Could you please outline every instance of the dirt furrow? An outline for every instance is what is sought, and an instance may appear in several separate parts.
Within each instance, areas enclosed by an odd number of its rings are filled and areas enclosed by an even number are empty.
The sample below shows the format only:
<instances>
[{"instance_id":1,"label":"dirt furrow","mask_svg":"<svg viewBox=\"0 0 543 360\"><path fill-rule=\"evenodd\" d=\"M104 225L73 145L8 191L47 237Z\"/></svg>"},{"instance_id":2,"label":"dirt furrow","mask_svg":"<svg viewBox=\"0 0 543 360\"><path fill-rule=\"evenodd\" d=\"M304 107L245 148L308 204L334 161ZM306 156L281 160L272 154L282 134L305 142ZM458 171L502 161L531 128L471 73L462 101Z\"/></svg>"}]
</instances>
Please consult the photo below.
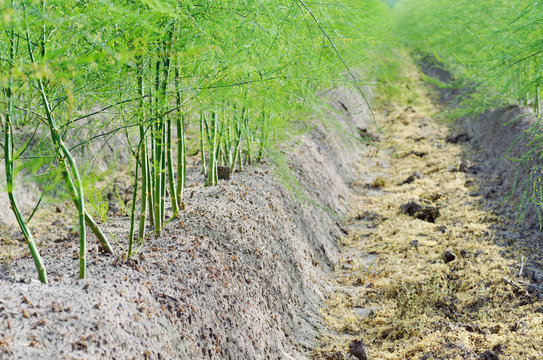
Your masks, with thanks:
<instances>
[{"instance_id":1,"label":"dirt furrow","mask_svg":"<svg viewBox=\"0 0 543 360\"><path fill-rule=\"evenodd\" d=\"M410 73L417 101L410 105L392 104L377 110L377 117L388 139L381 135L380 150L368 152L359 165L358 191L352 202L351 216L346 222L350 231L343 241L343 253L336 267L336 290L328 295L323 314L329 330L320 334L321 348L314 353L316 359L364 359L362 346L352 341L361 340L367 347L370 359L540 359L543 355L543 306L540 288L534 278L540 275L541 251L534 243L539 237L539 231L513 222L509 207L497 203L503 196L488 200L485 196L493 185L484 172L485 158L470 145L470 135L463 130L432 119L443 109L437 102L437 92L424 84L413 66Z\"/></svg>"}]
</instances>

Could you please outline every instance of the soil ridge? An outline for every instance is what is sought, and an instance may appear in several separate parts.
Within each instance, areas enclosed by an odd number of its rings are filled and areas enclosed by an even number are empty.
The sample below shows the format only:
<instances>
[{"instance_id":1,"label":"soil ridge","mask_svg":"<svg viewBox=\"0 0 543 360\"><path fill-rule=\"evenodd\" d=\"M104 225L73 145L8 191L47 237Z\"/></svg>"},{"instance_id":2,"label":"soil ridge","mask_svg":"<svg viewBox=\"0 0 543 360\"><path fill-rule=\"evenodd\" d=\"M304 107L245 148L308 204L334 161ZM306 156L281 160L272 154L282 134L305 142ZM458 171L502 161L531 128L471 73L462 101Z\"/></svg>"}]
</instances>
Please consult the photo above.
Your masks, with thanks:
<instances>
[{"instance_id":1,"label":"soil ridge","mask_svg":"<svg viewBox=\"0 0 543 360\"><path fill-rule=\"evenodd\" d=\"M343 215L352 192L348 185L354 176L351 164L358 159L360 143L348 148L340 136L316 121L311 132L301 137L287 161L296 174L303 190L318 206L297 201L277 180L268 166L251 167L214 187L203 188L198 164L195 160L188 170L188 185L185 191L186 209L179 218L170 222L161 238L147 240L139 256L127 262L124 258L101 254L96 246L89 249L88 280L76 280L77 242L73 236L42 251L52 284L42 285L33 280L35 271L29 255L2 265L0 275L0 358L21 359L99 358L122 359L142 358L153 359L298 359L306 357L314 346L314 338L322 323L319 311L323 293L330 288L331 266L338 256L337 239L343 235L338 218L327 209ZM330 106L328 115L343 126L354 130L368 128L371 117L367 105L357 93L345 88L334 88L321 95ZM128 217L119 214L104 227L122 241L128 233Z\"/></svg>"}]
</instances>

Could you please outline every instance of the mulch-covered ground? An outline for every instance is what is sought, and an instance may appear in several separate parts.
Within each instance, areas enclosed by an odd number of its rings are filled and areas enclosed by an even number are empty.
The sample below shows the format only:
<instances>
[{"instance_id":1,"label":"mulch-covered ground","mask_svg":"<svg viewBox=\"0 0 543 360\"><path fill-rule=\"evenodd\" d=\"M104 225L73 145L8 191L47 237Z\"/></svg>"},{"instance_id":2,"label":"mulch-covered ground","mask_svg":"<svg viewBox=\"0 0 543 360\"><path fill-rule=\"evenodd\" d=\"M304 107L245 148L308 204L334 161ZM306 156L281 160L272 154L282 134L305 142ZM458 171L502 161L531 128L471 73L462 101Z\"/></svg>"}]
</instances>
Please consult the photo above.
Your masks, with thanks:
<instances>
[{"instance_id":1,"label":"mulch-covered ground","mask_svg":"<svg viewBox=\"0 0 543 360\"><path fill-rule=\"evenodd\" d=\"M539 227L531 222L517 222L512 205L503 201L507 188L504 184L514 171L497 162L500 149L507 148L512 140L509 129L500 130L504 123L517 115L509 109L494 113L502 121L484 125L468 123L453 125L434 120L443 109L438 100L437 91L422 83L417 69L409 69L415 101L408 105L396 103L381 105L377 114L380 124L384 126L380 151L369 152L359 164L358 194L352 202L351 217L345 224L351 230L343 240L343 253L336 267L336 289L329 293L323 313L329 328L320 335L321 347L314 353L317 359L365 359L366 354L373 359L539 359L543 357L543 295L542 250ZM487 135L476 131L494 132L493 143L489 143Z\"/></svg>"}]
</instances>

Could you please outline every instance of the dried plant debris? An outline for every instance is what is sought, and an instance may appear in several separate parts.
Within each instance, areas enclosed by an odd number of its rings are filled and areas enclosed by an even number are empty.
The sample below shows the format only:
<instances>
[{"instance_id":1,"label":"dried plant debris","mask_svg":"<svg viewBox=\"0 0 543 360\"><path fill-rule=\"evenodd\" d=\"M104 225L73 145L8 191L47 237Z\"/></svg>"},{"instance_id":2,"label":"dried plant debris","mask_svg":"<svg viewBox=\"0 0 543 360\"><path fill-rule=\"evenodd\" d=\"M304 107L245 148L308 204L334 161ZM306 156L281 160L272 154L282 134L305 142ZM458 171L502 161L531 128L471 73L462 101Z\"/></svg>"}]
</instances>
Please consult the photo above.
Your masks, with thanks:
<instances>
[{"instance_id":1,"label":"dried plant debris","mask_svg":"<svg viewBox=\"0 0 543 360\"><path fill-rule=\"evenodd\" d=\"M326 307L322 310L328 331L321 331L320 346L315 352L314 359L326 359L328 355L338 351L348 355L354 341L362 339L371 359L543 359L543 276L539 276L543 257L538 232L515 222L508 204L483 203L480 196L470 196L474 190L486 191L488 171L483 166L470 172L471 164L482 162L466 143L472 135L461 130L444 138L442 134L449 132L448 126L430 121L425 127L424 138L417 140L414 151L427 152L425 157L409 156L386 159L380 154L379 162L392 162L390 167L361 168L362 176L371 176L372 171L387 174L390 184L379 193L361 190L353 205L353 222L367 223L366 217L355 214L377 213L382 219L373 229L366 226L364 232L353 225L345 240L344 256L339 259L345 266L336 267L337 289L327 296ZM417 105L411 105L416 113L405 112L400 122L376 113L380 122L394 127L395 141L402 143L412 138L420 138L420 128L416 126L424 114L438 112L441 107L422 95ZM404 181L417 171L425 175L406 185ZM449 164L460 164L453 173L447 170ZM428 92L420 83L417 92ZM412 77L417 78L416 70L410 69ZM397 103L390 108L401 108ZM368 158L376 155L368 153Z\"/></svg>"}]
</instances>

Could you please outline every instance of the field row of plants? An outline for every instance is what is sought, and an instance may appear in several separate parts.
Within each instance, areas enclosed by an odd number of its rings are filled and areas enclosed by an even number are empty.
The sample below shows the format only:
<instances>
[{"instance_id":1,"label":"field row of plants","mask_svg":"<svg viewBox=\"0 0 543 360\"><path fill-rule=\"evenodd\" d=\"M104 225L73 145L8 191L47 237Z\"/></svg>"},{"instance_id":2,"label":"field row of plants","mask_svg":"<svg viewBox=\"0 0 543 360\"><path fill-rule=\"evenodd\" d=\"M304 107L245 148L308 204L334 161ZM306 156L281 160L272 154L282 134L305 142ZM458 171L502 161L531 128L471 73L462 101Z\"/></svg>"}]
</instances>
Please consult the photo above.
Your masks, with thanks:
<instances>
[{"instance_id":1,"label":"field row of plants","mask_svg":"<svg viewBox=\"0 0 543 360\"><path fill-rule=\"evenodd\" d=\"M454 116L481 113L486 110L512 105L519 105L533 109L536 121L522 140L526 142L525 152L518 158L511 159L519 164L512 195L518 199L518 209L522 217L528 208L535 208L543 225L543 189L541 179L543 172L541 161L543 150L543 138L541 134L541 87L543 83L543 52L542 48L543 14L543 4L537 1L523 0L508 1L504 0L406 0L396 4L397 27L406 45L421 57L430 55L443 64L456 80L446 86L461 88L461 95L456 99ZM510 139L512 146L521 139Z\"/></svg>"},{"instance_id":2,"label":"field row of plants","mask_svg":"<svg viewBox=\"0 0 543 360\"><path fill-rule=\"evenodd\" d=\"M426 55L432 55L446 65L447 69L457 77L461 85L473 90L463 99L470 110L482 111L510 104L514 101L533 106L535 113L539 115L540 89L542 78L542 63L541 38L543 7L540 3L527 0L513 1L495 0L489 1L407 0L397 4L398 28L406 44L416 52Z\"/></svg>"},{"instance_id":3,"label":"field row of plants","mask_svg":"<svg viewBox=\"0 0 543 360\"><path fill-rule=\"evenodd\" d=\"M277 161L278 148L306 127L303 121L324 108L317 91L339 85L361 89L354 70L365 69L365 78L374 78L378 67L377 54L390 30L389 9L379 0L343 0L328 4L294 0L237 0L225 1L195 0L191 1L167 0L117 1L0 0L0 101L3 136L2 146L6 177L5 190L42 282L47 283L47 272L29 224L37 208L56 198L61 201L63 192L72 199L78 215L79 246L79 278L86 277L87 228L93 233L107 252L122 251L129 257L139 251L150 230L159 237L167 219L184 210L183 191L186 184L187 157L199 156L206 186L217 185L220 171L232 172L267 158ZM130 206L130 235L116 250L95 219L97 214L88 205L89 178L97 178L84 161L93 154L80 155L94 142L120 135L126 136L126 151L132 156L133 196ZM21 211L15 192L20 171L42 186L43 193L33 212Z\"/></svg>"}]
</instances>

